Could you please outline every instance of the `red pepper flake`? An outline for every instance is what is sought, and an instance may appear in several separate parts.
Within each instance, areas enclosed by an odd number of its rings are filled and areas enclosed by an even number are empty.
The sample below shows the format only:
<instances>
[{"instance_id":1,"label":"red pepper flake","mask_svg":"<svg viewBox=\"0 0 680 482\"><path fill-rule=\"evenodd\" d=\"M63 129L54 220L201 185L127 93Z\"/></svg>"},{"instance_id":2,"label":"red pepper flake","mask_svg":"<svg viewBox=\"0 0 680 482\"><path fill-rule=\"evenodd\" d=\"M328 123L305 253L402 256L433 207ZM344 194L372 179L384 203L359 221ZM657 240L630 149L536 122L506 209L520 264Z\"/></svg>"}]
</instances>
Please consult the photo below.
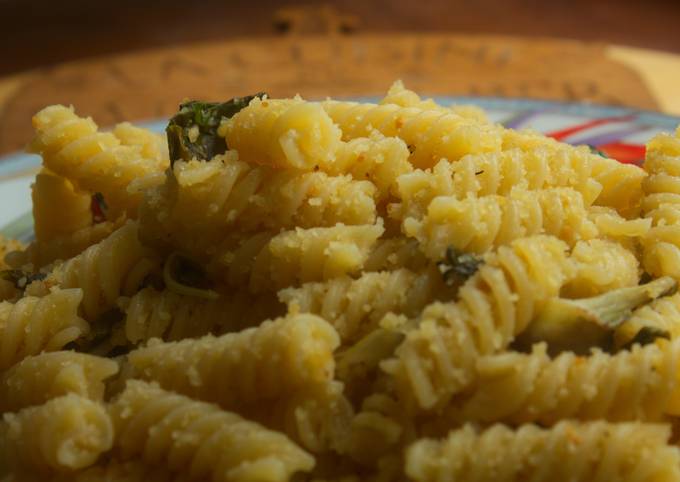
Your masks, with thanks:
<instances>
[{"instance_id":1,"label":"red pepper flake","mask_svg":"<svg viewBox=\"0 0 680 482\"><path fill-rule=\"evenodd\" d=\"M94 224L98 224L107 221L107 215L108 207L102 194L98 192L92 196L91 205L91 211L93 216L93 220Z\"/></svg>"}]
</instances>

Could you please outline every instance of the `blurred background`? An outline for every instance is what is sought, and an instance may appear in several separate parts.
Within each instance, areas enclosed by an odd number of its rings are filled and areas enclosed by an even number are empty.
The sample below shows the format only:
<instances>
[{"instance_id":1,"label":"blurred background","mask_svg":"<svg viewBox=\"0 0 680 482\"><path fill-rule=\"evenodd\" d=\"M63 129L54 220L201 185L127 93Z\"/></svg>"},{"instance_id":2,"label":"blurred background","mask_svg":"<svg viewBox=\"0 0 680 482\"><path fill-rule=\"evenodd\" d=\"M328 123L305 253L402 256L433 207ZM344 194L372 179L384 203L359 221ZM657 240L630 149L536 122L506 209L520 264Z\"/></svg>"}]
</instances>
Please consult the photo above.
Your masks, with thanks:
<instances>
[{"instance_id":1,"label":"blurred background","mask_svg":"<svg viewBox=\"0 0 680 482\"><path fill-rule=\"evenodd\" d=\"M612 43L680 52L680 2L676 0L455 0L351 0L331 2L290 1L166 0L119 0L115 2L94 2L90 0L35 1L19 0L0 0L0 18L6 19L3 23L2 61L0 75L81 58L158 47L236 38L281 35L295 29L307 34L319 34L335 29L345 34L403 32L491 33L537 37L545 36Z\"/></svg>"},{"instance_id":2,"label":"blurred background","mask_svg":"<svg viewBox=\"0 0 680 482\"><path fill-rule=\"evenodd\" d=\"M680 0L448 0L309 1L119 0L115 2L23 0L0 0L0 18L4 19L0 45L0 153L22 147L30 135L30 115L46 104L57 102L73 104L105 126L124 119L149 119L170 114L184 97L218 99L266 89L271 95L340 96L383 94L395 78L402 78L410 88L429 94L475 95L580 101L629 106L680 114Z\"/></svg>"}]
</instances>

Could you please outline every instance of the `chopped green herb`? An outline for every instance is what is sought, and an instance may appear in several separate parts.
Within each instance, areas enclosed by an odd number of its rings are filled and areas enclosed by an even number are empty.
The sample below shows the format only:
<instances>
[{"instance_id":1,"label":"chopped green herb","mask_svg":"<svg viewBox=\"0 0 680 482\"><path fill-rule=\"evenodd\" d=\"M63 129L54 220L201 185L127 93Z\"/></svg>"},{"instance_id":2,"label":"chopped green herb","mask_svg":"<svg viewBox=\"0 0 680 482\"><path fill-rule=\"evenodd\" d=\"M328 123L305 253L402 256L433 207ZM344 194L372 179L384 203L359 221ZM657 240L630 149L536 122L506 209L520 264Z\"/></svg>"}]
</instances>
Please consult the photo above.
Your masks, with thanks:
<instances>
[{"instance_id":1,"label":"chopped green herb","mask_svg":"<svg viewBox=\"0 0 680 482\"><path fill-rule=\"evenodd\" d=\"M191 101L180 104L179 112L170 119L166 131L171 162L182 160L188 161L193 159L204 160L211 160L215 155L224 153L227 149L225 140L217 134L217 130L222 120L231 117L248 105L253 98L257 97L262 98L265 94L260 93L244 97L237 97L223 103L213 103L197 101Z\"/></svg>"},{"instance_id":2,"label":"chopped green herb","mask_svg":"<svg viewBox=\"0 0 680 482\"><path fill-rule=\"evenodd\" d=\"M208 299L216 299L220 296L212 289L213 285L201 265L194 261L177 253L173 253L167 258L163 271L163 280L166 287L172 291L182 295L198 297Z\"/></svg>"},{"instance_id":3,"label":"chopped green herb","mask_svg":"<svg viewBox=\"0 0 680 482\"><path fill-rule=\"evenodd\" d=\"M608 158L607 154L600 150L595 146L591 145L588 145L589 149L590 149L591 153L598 155L605 158Z\"/></svg>"},{"instance_id":4,"label":"chopped green herb","mask_svg":"<svg viewBox=\"0 0 680 482\"><path fill-rule=\"evenodd\" d=\"M658 338L669 339L672 337L668 331L652 326L645 326L638 331L638 332L628 343L621 347L623 349L630 349L634 344L645 345L655 342Z\"/></svg>"},{"instance_id":5,"label":"chopped green herb","mask_svg":"<svg viewBox=\"0 0 680 482\"><path fill-rule=\"evenodd\" d=\"M17 269L0 270L0 278L13 283L16 288L22 290L32 282L42 280L46 278L46 274L41 272L35 273L30 273Z\"/></svg>"},{"instance_id":6,"label":"chopped green herb","mask_svg":"<svg viewBox=\"0 0 680 482\"><path fill-rule=\"evenodd\" d=\"M451 286L458 282L464 281L473 275L479 268L483 261L482 259L474 255L467 253L461 253L452 247L448 247L446 254L446 261L438 262L438 267L447 285Z\"/></svg>"}]
</instances>

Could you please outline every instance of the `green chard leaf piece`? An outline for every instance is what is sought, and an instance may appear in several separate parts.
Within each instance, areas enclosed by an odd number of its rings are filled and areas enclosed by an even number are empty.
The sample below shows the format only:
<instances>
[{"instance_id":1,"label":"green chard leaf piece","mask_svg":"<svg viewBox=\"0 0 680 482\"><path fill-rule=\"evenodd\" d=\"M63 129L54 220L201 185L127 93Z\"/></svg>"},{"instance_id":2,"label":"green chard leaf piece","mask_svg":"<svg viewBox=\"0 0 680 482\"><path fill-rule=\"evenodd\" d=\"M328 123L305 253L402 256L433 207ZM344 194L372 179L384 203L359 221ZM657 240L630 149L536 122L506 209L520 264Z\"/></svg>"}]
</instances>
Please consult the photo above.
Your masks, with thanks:
<instances>
[{"instance_id":1,"label":"green chard leaf piece","mask_svg":"<svg viewBox=\"0 0 680 482\"><path fill-rule=\"evenodd\" d=\"M652 326L643 326L631 340L619 348L622 349L630 349L632 346L637 344L642 345L653 343L660 338L669 340L671 336L669 332L660 328Z\"/></svg>"},{"instance_id":2,"label":"green chard leaf piece","mask_svg":"<svg viewBox=\"0 0 680 482\"><path fill-rule=\"evenodd\" d=\"M600 150L595 146L591 145L588 145L589 149L590 149L591 153L598 155L605 158L608 158L607 154Z\"/></svg>"},{"instance_id":3,"label":"green chard leaf piece","mask_svg":"<svg viewBox=\"0 0 680 482\"><path fill-rule=\"evenodd\" d=\"M190 296L213 300L219 298L219 294L212 289L213 286L202 266L195 261L178 253L173 253L168 258L165 263L163 270L163 281L167 289L181 295Z\"/></svg>"},{"instance_id":4,"label":"green chard leaf piece","mask_svg":"<svg viewBox=\"0 0 680 482\"><path fill-rule=\"evenodd\" d=\"M215 103L196 101L189 101L181 104L179 112L171 118L166 129L169 151L171 162L182 160L188 161L193 159L204 160L211 160L215 155L224 153L227 149L225 140L218 135L217 131L223 119L230 118L245 107L256 97L261 98L267 94L261 93L243 97L237 97L222 103Z\"/></svg>"},{"instance_id":5,"label":"green chard leaf piece","mask_svg":"<svg viewBox=\"0 0 680 482\"><path fill-rule=\"evenodd\" d=\"M446 260L438 263L438 267L443 277L446 284L450 286L466 280L474 274L479 268L483 261L480 257L467 253L461 253L452 247L448 247L446 254Z\"/></svg>"},{"instance_id":6,"label":"green chard leaf piece","mask_svg":"<svg viewBox=\"0 0 680 482\"><path fill-rule=\"evenodd\" d=\"M578 354L587 355L592 348L612 349L616 329L626 322L634 310L658 298L676 292L677 282L671 277L662 277L646 284L614 290L595 297L580 299L553 298L547 301L536 317L515 341L515 349L530 350L532 345L539 342L547 342L550 355L555 355L563 351L573 351Z\"/></svg>"},{"instance_id":7,"label":"green chard leaf piece","mask_svg":"<svg viewBox=\"0 0 680 482\"><path fill-rule=\"evenodd\" d=\"M23 290L32 282L42 280L46 278L46 274L41 272L35 273L29 273L19 269L8 269L0 271L0 278L10 282L18 289Z\"/></svg>"}]
</instances>

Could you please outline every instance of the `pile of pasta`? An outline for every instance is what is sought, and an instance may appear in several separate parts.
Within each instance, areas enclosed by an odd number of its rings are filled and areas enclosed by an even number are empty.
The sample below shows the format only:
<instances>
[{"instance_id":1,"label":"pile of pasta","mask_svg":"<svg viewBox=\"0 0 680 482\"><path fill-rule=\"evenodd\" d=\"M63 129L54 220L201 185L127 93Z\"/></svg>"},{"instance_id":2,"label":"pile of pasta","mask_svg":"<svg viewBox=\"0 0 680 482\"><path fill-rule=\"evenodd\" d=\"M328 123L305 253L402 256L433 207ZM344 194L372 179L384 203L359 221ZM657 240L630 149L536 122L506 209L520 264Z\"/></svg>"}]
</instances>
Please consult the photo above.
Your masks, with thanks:
<instances>
[{"instance_id":1,"label":"pile of pasta","mask_svg":"<svg viewBox=\"0 0 680 482\"><path fill-rule=\"evenodd\" d=\"M183 118L191 125L170 149L164 137L124 122L108 132L63 105L48 106L33 117L35 136L28 149L42 156L43 166L32 187L36 240L26 247L4 239L0 315L0 476L6 481L403 481L680 481L680 452L673 432L680 410L680 295L674 294L680 275L680 130L651 139L643 168L618 162L584 146L569 146L531 131L515 131L490 122L479 109L425 101L398 82L378 104L269 98L260 94L204 131L202 110ZM177 145L195 153L224 147L209 158L175 156Z\"/></svg>"}]
</instances>

